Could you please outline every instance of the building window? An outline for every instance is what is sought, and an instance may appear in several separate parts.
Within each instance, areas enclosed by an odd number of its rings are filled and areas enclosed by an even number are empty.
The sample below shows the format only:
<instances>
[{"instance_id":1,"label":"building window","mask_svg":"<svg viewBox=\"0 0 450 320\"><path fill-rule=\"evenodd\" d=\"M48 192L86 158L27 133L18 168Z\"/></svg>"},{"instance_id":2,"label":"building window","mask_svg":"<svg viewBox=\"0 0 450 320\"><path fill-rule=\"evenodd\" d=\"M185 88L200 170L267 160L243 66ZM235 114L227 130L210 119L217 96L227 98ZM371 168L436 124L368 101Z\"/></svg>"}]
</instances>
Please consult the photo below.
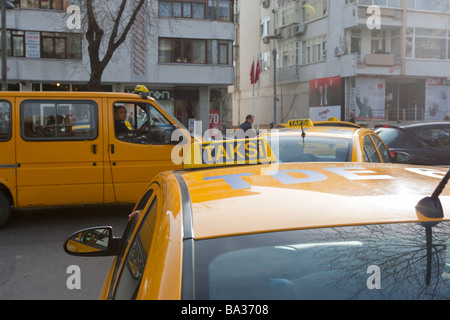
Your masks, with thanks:
<instances>
[{"instance_id":1,"label":"building window","mask_svg":"<svg viewBox=\"0 0 450 320\"><path fill-rule=\"evenodd\" d=\"M81 49L82 35L74 33L39 32L25 32L21 30L7 30L7 55L11 57L44 58L71 59L81 60Z\"/></svg>"},{"instance_id":2,"label":"building window","mask_svg":"<svg viewBox=\"0 0 450 320\"><path fill-rule=\"evenodd\" d=\"M448 1L438 0L408 0L407 5L408 9L414 9L419 10L432 11L447 12L449 9L449 5Z\"/></svg>"},{"instance_id":3,"label":"building window","mask_svg":"<svg viewBox=\"0 0 450 320\"><path fill-rule=\"evenodd\" d=\"M81 59L81 34L64 33L46 32L41 32L41 57L44 58L69 59Z\"/></svg>"},{"instance_id":4,"label":"building window","mask_svg":"<svg viewBox=\"0 0 450 320\"><path fill-rule=\"evenodd\" d=\"M301 10L302 22L304 23L318 19L323 17L327 15L328 13L328 5L327 0L307 0L301 2Z\"/></svg>"},{"instance_id":5,"label":"building window","mask_svg":"<svg viewBox=\"0 0 450 320\"><path fill-rule=\"evenodd\" d=\"M59 10L63 10L65 11L69 5L70 5L68 0L18 0L20 1L15 1L15 7L26 8L47 9Z\"/></svg>"},{"instance_id":6,"label":"building window","mask_svg":"<svg viewBox=\"0 0 450 320\"><path fill-rule=\"evenodd\" d=\"M387 42L386 40L387 36L387 32L386 31L378 30L372 30L371 47L371 53L385 53L387 52L387 48L386 46Z\"/></svg>"},{"instance_id":7,"label":"building window","mask_svg":"<svg viewBox=\"0 0 450 320\"><path fill-rule=\"evenodd\" d=\"M232 41L226 40L215 40L193 39L167 38L159 38L159 63L179 63L202 64L221 64L232 65Z\"/></svg>"},{"instance_id":8,"label":"building window","mask_svg":"<svg viewBox=\"0 0 450 320\"><path fill-rule=\"evenodd\" d=\"M162 1L159 1L159 17L168 18L172 17L177 18L183 18L206 19L224 21L233 21L233 9L232 0L166 0Z\"/></svg>"},{"instance_id":9,"label":"building window","mask_svg":"<svg viewBox=\"0 0 450 320\"><path fill-rule=\"evenodd\" d=\"M443 60L450 59L450 35L448 30L436 29L411 28L407 28L406 47L406 56L410 58L423 59L432 59Z\"/></svg>"},{"instance_id":10,"label":"building window","mask_svg":"<svg viewBox=\"0 0 450 320\"><path fill-rule=\"evenodd\" d=\"M162 17L171 17L172 15L172 2L166 1L160 1L159 4L159 16Z\"/></svg>"},{"instance_id":11,"label":"building window","mask_svg":"<svg viewBox=\"0 0 450 320\"><path fill-rule=\"evenodd\" d=\"M205 19L206 17L206 3L200 3L194 2L193 5L193 15L192 17L196 19Z\"/></svg>"},{"instance_id":12,"label":"building window","mask_svg":"<svg viewBox=\"0 0 450 320\"><path fill-rule=\"evenodd\" d=\"M268 71L270 68L271 57L271 53L270 51L266 51L262 53L261 54L260 60L261 62L261 71Z\"/></svg>"},{"instance_id":13,"label":"building window","mask_svg":"<svg viewBox=\"0 0 450 320\"><path fill-rule=\"evenodd\" d=\"M327 39L326 35L322 35L314 38L309 39L303 42L303 64L308 64L326 61L327 55Z\"/></svg>"},{"instance_id":14,"label":"building window","mask_svg":"<svg viewBox=\"0 0 450 320\"><path fill-rule=\"evenodd\" d=\"M397 8L401 8L401 0L360 0L359 3L361 5L368 5L366 6L375 5L385 7Z\"/></svg>"},{"instance_id":15,"label":"building window","mask_svg":"<svg viewBox=\"0 0 450 320\"><path fill-rule=\"evenodd\" d=\"M289 2L284 4L279 8L277 16L277 26L278 28L290 25L293 23L297 23L299 20L297 7L297 3L295 2Z\"/></svg>"}]
</instances>

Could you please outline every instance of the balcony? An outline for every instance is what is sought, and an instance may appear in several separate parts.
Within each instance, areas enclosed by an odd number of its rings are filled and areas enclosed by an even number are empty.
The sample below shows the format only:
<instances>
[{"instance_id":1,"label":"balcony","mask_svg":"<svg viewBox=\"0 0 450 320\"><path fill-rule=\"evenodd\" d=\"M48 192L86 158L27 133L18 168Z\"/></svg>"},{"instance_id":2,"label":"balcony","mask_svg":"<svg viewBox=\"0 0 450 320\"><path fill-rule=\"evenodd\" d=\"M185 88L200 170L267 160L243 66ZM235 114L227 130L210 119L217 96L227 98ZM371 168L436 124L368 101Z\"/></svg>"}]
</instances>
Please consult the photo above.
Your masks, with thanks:
<instances>
[{"instance_id":1,"label":"balcony","mask_svg":"<svg viewBox=\"0 0 450 320\"><path fill-rule=\"evenodd\" d=\"M395 56L391 54L367 54L365 57L365 62L367 66L384 66L393 67L395 63Z\"/></svg>"},{"instance_id":2,"label":"balcony","mask_svg":"<svg viewBox=\"0 0 450 320\"><path fill-rule=\"evenodd\" d=\"M342 68L341 75L345 77L355 76L359 74L378 75L401 75L401 58L395 56L391 54L365 54L361 55L355 54L348 54L341 56L341 64Z\"/></svg>"},{"instance_id":3,"label":"balcony","mask_svg":"<svg viewBox=\"0 0 450 320\"><path fill-rule=\"evenodd\" d=\"M343 9L343 23L344 28L350 28L358 26L366 26L369 18L374 14L370 12L368 14L368 5L359 5L356 3L350 5L346 5ZM381 7L381 16L383 29L396 28L401 27L402 23L403 14L403 10L399 8L385 8Z\"/></svg>"}]
</instances>

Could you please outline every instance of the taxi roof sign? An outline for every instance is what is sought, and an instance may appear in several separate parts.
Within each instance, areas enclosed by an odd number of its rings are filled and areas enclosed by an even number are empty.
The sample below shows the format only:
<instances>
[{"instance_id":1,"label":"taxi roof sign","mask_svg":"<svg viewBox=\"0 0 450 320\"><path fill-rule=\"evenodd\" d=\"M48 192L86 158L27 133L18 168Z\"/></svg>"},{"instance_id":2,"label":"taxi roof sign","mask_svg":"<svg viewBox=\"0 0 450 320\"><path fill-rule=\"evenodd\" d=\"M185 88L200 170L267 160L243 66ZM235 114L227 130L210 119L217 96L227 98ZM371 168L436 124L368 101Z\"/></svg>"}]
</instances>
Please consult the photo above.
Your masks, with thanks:
<instances>
[{"instance_id":1,"label":"taxi roof sign","mask_svg":"<svg viewBox=\"0 0 450 320\"><path fill-rule=\"evenodd\" d=\"M313 123L311 119L297 119L293 120L289 120L287 124L288 129L289 128L296 127L312 127L313 125Z\"/></svg>"},{"instance_id":2,"label":"taxi roof sign","mask_svg":"<svg viewBox=\"0 0 450 320\"><path fill-rule=\"evenodd\" d=\"M134 93L140 94L140 96L144 99L146 99L148 97L149 93L149 91L147 87L143 85L137 85L135 88Z\"/></svg>"},{"instance_id":3,"label":"taxi roof sign","mask_svg":"<svg viewBox=\"0 0 450 320\"><path fill-rule=\"evenodd\" d=\"M143 92L148 93L149 91L147 87L143 85L137 85L135 88L135 92Z\"/></svg>"},{"instance_id":4,"label":"taxi roof sign","mask_svg":"<svg viewBox=\"0 0 450 320\"><path fill-rule=\"evenodd\" d=\"M198 142L191 144L184 159L183 169L205 168L209 167L251 164L264 164L276 162L276 158L268 142L265 138L249 138L245 139L236 139Z\"/></svg>"}]
</instances>

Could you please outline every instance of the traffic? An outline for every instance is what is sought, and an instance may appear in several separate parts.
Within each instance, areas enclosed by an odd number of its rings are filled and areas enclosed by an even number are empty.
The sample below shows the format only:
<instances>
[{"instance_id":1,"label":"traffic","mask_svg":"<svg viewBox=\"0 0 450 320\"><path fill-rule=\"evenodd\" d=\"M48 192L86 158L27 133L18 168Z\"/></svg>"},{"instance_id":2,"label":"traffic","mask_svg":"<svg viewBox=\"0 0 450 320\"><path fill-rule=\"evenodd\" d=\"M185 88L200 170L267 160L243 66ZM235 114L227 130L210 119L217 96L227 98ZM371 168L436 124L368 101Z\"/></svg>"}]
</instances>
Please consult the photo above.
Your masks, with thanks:
<instances>
[{"instance_id":1,"label":"traffic","mask_svg":"<svg viewBox=\"0 0 450 320\"><path fill-rule=\"evenodd\" d=\"M124 233L119 238L110 227L93 227L75 232L63 246L68 254L80 256L113 256L115 260L106 278L100 299L226 300L367 299L447 299L450 291L450 252L446 249L450 243L450 221L447 213L450 209L450 189L445 188L450 172L444 167L417 166L378 161L371 162L325 161L280 162L263 135L244 142L230 140L193 143L183 170L161 172L149 185L132 211ZM88 251L87 241L74 247L73 242L93 233L103 235ZM238 150L240 142L246 151L252 145L252 157L244 158Z\"/></svg>"}]
</instances>

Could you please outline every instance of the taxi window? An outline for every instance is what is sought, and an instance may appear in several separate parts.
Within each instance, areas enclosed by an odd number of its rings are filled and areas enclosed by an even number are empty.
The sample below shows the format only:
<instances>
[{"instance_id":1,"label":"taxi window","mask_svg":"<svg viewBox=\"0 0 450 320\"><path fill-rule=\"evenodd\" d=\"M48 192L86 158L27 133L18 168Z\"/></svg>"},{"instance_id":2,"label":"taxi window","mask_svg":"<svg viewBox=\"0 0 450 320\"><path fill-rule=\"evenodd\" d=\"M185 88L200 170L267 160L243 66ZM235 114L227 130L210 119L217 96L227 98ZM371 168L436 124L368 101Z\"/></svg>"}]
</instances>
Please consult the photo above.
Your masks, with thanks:
<instances>
[{"instance_id":1,"label":"taxi window","mask_svg":"<svg viewBox=\"0 0 450 320\"><path fill-rule=\"evenodd\" d=\"M126 300L135 299L139 289L140 284L145 268L150 249L156 222L157 208L157 198L155 197L148 208L135 236L131 243L119 277L114 296L114 299L121 300Z\"/></svg>"},{"instance_id":2,"label":"taxi window","mask_svg":"<svg viewBox=\"0 0 450 320\"><path fill-rule=\"evenodd\" d=\"M388 300L407 300L448 299L450 290L450 222L446 221L433 226L416 223L405 223L339 227L277 232L199 240L195 242L195 299L240 300L310 299L369 300L373 299Z\"/></svg>"},{"instance_id":3,"label":"taxi window","mask_svg":"<svg viewBox=\"0 0 450 320\"><path fill-rule=\"evenodd\" d=\"M98 109L96 104L91 101L69 101L44 100L40 101L26 101L21 104L21 135L24 140L37 141L72 140L93 140L97 138L98 134Z\"/></svg>"},{"instance_id":4,"label":"taxi window","mask_svg":"<svg viewBox=\"0 0 450 320\"><path fill-rule=\"evenodd\" d=\"M373 140L376 145L377 149L378 149L381 156L382 160L384 163L388 163L391 162L390 152L389 151L382 142L376 135L371 135L371 136Z\"/></svg>"},{"instance_id":5,"label":"taxi window","mask_svg":"<svg viewBox=\"0 0 450 320\"><path fill-rule=\"evenodd\" d=\"M377 162L377 163L381 162L381 161L376 148L374 144L370 138L369 135L365 135L363 142L364 158L365 163L366 162Z\"/></svg>"},{"instance_id":6,"label":"taxi window","mask_svg":"<svg viewBox=\"0 0 450 320\"><path fill-rule=\"evenodd\" d=\"M349 161L350 149L350 139L342 138L309 136L307 134L304 139L300 136L273 136L268 139L268 141L272 149L275 153L278 145L278 156L275 156L279 162L308 162L312 161L329 162L338 162Z\"/></svg>"},{"instance_id":7,"label":"taxi window","mask_svg":"<svg viewBox=\"0 0 450 320\"><path fill-rule=\"evenodd\" d=\"M171 144L172 124L167 118L152 105L147 103L116 102L113 107L114 119L115 135L117 139L131 143L142 144Z\"/></svg>"},{"instance_id":8,"label":"taxi window","mask_svg":"<svg viewBox=\"0 0 450 320\"><path fill-rule=\"evenodd\" d=\"M11 106L8 102L2 101L0 101L0 142L4 141L8 141L11 137Z\"/></svg>"}]
</instances>

